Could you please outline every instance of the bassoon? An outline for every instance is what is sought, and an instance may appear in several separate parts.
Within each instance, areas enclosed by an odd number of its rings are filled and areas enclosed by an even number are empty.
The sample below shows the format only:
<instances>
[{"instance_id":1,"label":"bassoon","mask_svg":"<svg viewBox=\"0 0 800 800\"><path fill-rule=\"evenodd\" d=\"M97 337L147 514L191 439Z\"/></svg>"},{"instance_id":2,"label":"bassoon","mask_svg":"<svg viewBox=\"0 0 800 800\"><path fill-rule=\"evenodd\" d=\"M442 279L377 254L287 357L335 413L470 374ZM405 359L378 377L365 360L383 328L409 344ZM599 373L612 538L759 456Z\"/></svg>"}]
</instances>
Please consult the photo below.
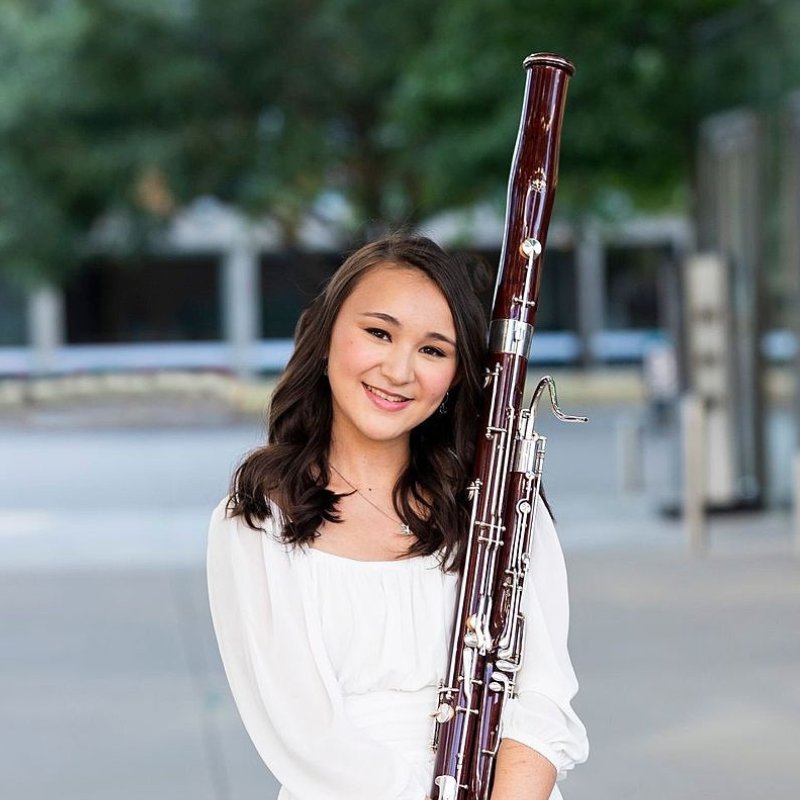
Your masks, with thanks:
<instances>
[{"instance_id":1,"label":"bassoon","mask_svg":"<svg viewBox=\"0 0 800 800\"><path fill-rule=\"evenodd\" d=\"M527 75L521 119L509 180L505 229L492 310L480 433L468 495L471 505L469 531L456 608L448 669L439 691L433 746L436 754L432 800L489 800L500 742L503 710L507 701L515 696L515 684L523 656L525 626L522 597L529 566L546 440L534 429L538 402L547 389L553 413L563 421L586 421L563 414L557 406L554 383L548 375L539 381L529 407L523 407L523 395L538 300L543 255L557 181L560 136L567 86L575 67L567 60L554 54L533 54L523 61Z\"/></svg>"}]
</instances>

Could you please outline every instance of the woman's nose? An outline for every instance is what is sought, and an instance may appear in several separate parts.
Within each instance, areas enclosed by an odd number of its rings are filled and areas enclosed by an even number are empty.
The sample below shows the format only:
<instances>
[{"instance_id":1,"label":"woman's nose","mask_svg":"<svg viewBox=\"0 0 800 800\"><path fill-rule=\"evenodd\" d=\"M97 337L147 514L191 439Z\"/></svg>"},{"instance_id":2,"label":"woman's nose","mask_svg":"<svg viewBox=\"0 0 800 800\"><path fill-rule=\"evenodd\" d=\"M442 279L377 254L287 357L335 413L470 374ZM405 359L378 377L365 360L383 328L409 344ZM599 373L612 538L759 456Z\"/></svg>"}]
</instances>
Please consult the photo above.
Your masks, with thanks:
<instances>
[{"instance_id":1,"label":"woman's nose","mask_svg":"<svg viewBox=\"0 0 800 800\"><path fill-rule=\"evenodd\" d=\"M413 354L400 347L393 347L387 352L382 365L382 373L386 377L395 385L401 385L406 384L412 381L414 376L413 361Z\"/></svg>"}]
</instances>

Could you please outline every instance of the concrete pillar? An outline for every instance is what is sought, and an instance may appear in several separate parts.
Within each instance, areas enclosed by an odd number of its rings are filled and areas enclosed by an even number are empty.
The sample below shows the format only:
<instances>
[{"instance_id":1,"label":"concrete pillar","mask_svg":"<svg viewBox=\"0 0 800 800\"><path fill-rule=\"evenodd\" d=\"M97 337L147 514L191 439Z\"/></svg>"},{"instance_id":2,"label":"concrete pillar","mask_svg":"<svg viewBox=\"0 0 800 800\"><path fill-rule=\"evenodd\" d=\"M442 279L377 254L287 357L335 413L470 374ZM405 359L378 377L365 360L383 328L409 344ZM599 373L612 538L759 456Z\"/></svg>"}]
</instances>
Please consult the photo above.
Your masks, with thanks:
<instances>
[{"instance_id":1,"label":"concrete pillar","mask_svg":"<svg viewBox=\"0 0 800 800\"><path fill-rule=\"evenodd\" d=\"M258 257L258 252L248 236L243 236L224 254L223 267L223 324L225 338L230 347L232 362L231 366L239 378L246 379L254 374L254 345L260 334L260 287Z\"/></svg>"},{"instance_id":2,"label":"concrete pillar","mask_svg":"<svg viewBox=\"0 0 800 800\"><path fill-rule=\"evenodd\" d=\"M31 350L31 371L33 375L46 375L57 370L59 350L64 345L66 337L64 299L62 290L52 286L39 286L28 295L28 339Z\"/></svg>"},{"instance_id":3,"label":"concrete pillar","mask_svg":"<svg viewBox=\"0 0 800 800\"><path fill-rule=\"evenodd\" d=\"M592 220L582 223L579 229L579 239L576 252L576 264L578 319L578 330L581 346L582 362L584 366L593 366L597 361L593 346L594 335L603 329L603 324L605 301L605 248L599 225Z\"/></svg>"}]
</instances>

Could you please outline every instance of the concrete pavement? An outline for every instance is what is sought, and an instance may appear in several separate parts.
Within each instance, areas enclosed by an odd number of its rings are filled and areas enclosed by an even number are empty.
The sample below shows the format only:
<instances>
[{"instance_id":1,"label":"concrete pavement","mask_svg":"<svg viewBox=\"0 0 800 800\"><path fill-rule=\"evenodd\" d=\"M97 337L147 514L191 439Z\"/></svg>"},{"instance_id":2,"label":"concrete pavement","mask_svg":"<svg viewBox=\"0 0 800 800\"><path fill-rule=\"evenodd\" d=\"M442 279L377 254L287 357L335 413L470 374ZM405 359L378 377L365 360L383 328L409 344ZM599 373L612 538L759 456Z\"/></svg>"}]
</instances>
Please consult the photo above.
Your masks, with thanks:
<instances>
[{"instance_id":1,"label":"concrete pavement","mask_svg":"<svg viewBox=\"0 0 800 800\"><path fill-rule=\"evenodd\" d=\"M795 797L800 789L800 763L795 752L800 736L800 633L800 566L776 546L764 552L727 552L694 561L678 551L618 550L568 553L572 602L572 654L582 685L576 704L592 735L592 756L563 786L565 798L746 800L754 796ZM3 719L0 796L28 800L71 798L260 799L276 796L277 787L251 747L232 705L215 649L206 607L204 577L200 569L164 569L39 571L4 574L0 583L0 634L3 644L0 702Z\"/></svg>"},{"instance_id":2,"label":"concrete pavement","mask_svg":"<svg viewBox=\"0 0 800 800\"><path fill-rule=\"evenodd\" d=\"M206 521L239 454L259 441L257 426L149 430L36 430L0 432L0 713L0 796L24 800L134 800L270 800L278 789L247 740L229 696L209 625L202 565ZM788 515L778 511L713 519L709 554L698 560L685 555L679 523L654 514L655 499L671 468L661 449L651 447L645 457L645 494L621 494L617 488L614 436L618 420L641 410L616 406L591 409L592 426L552 429L546 479L568 561L572 602L572 653L583 688L575 704L591 731L593 756L561 786L566 800L746 800L763 795L790 798L800 796L800 680L800 562L792 553Z\"/></svg>"}]
</instances>

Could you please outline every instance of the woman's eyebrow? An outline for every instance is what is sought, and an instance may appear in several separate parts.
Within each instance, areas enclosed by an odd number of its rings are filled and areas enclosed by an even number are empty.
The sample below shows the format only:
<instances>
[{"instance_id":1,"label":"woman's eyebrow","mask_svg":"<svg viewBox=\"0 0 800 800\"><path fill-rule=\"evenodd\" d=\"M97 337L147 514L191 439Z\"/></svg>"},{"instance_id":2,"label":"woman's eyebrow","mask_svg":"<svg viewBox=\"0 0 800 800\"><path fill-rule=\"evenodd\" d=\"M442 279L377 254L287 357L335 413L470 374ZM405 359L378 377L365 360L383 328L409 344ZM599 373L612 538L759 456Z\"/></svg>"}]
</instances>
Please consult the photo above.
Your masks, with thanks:
<instances>
[{"instance_id":1,"label":"woman's eyebrow","mask_svg":"<svg viewBox=\"0 0 800 800\"><path fill-rule=\"evenodd\" d=\"M401 329L402 325L401 322L396 318L389 314L382 312L362 312L361 316L371 317L376 318L389 323ZM428 338L447 343L456 348L456 343L450 337L438 332L428 332L425 337Z\"/></svg>"},{"instance_id":2,"label":"woman's eyebrow","mask_svg":"<svg viewBox=\"0 0 800 800\"><path fill-rule=\"evenodd\" d=\"M362 312L362 316L374 317L380 319L396 326L397 327L402 327L400 321L396 318L388 314L381 312Z\"/></svg>"}]
</instances>

